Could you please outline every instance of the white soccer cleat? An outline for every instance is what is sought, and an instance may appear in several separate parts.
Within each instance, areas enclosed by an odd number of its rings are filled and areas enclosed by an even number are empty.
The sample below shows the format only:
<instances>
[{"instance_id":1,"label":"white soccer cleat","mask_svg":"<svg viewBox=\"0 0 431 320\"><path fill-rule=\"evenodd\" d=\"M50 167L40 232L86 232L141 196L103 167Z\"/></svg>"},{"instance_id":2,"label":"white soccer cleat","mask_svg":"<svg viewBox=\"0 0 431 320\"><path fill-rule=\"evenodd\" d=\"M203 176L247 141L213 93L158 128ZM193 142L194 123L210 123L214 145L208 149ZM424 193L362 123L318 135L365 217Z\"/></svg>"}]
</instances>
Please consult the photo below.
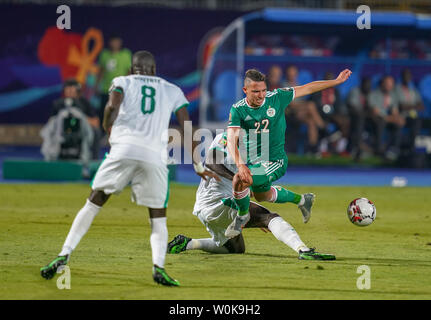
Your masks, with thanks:
<instances>
[{"instance_id":1,"label":"white soccer cleat","mask_svg":"<svg viewBox=\"0 0 431 320\"><path fill-rule=\"evenodd\" d=\"M246 215L242 216L237 215L230 225L228 227L225 232L225 236L230 239L235 237L239 235L244 227L248 222L250 219L250 215L248 212Z\"/></svg>"},{"instance_id":2,"label":"white soccer cleat","mask_svg":"<svg viewBox=\"0 0 431 320\"><path fill-rule=\"evenodd\" d=\"M298 205L298 207L301 211L303 216L303 222L306 223L308 222L311 217L311 209L315 199L315 195L312 193L308 193L304 194L304 204L302 205Z\"/></svg>"}]
</instances>

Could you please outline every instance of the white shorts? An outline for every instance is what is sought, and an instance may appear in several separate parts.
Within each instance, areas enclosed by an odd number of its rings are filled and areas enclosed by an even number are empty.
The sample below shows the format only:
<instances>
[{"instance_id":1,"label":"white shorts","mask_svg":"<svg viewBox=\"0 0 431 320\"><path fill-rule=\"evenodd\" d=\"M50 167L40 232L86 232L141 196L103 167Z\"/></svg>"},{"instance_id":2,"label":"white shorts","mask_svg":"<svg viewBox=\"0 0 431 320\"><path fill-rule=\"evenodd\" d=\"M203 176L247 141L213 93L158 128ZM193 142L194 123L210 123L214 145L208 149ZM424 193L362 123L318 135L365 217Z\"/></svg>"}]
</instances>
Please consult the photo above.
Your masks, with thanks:
<instances>
[{"instance_id":1,"label":"white shorts","mask_svg":"<svg viewBox=\"0 0 431 320\"><path fill-rule=\"evenodd\" d=\"M235 218L237 214L237 210L226 205L221 201L212 206L207 207L201 210L196 214L199 219L205 226L207 230L211 235L214 242L219 246L223 246L230 238L225 237L225 232L227 228L232 222Z\"/></svg>"},{"instance_id":2,"label":"white shorts","mask_svg":"<svg viewBox=\"0 0 431 320\"><path fill-rule=\"evenodd\" d=\"M138 160L126 159L114 159L108 154L101 164L95 175L91 185L92 189L96 191L102 191L106 194L119 194L130 182L132 191L132 201L139 205L145 206L156 209L161 208L166 208L168 203L169 193L169 172L166 166L160 166Z\"/></svg>"}]
</instances>

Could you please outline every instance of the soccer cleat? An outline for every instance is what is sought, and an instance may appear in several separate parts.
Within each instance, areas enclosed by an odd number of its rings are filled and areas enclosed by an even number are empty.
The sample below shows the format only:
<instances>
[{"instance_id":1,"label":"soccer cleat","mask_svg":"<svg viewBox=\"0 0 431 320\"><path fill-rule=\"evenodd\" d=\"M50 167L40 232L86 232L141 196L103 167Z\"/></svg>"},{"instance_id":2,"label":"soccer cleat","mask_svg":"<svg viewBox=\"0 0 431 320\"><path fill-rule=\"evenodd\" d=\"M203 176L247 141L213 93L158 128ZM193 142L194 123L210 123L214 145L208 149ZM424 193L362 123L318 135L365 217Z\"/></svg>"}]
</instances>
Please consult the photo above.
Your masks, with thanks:
<instances>
[{"instance_id":1,"label":"soccer cleat","mask_svg":"<svg viewBox=\"0 0 431 320\"><path fill-rule=\"evenodd\" d=\"M311 217L311 210L313 203L315 199L315 195L312 193L307 193L303 195L304 197L304 204L302 205L298 205L298 207L301 211L303 216L303 222L306 223L308 222Z\"/></svg>"},{"instance_id":2,"label":"soccer cleat","mask_svg":"<svg viewBox=\"0 0 431 320\"><path fill-rule=\"evenodd\" d=\"M192 239L187 237L183 235L177 235L172 241L168 243L168 246L167 253L173 254L177 254L186 250L187 245Z\"/></svg>"},{"instance_id":3,"label":"soccer cleat","mask_svg":"<svg viewBox=\"0 0 431 320\"><path fill-rule=\"evenodd\" d=\"M156 283L166 286L179 286L180 284L178 281L170 277L163 268L157 267L159 266L154 265L153 268L153 278Z\"/></svg>"},{"instance_id":4,"label":"soccer cleat","mask_svg":"<svg viewBox=\"0 0 431 320\"><path fill-rule=\"evenodd\" d=\"M248 212L247 214L242 216L238 215L237 215L233 221L227 228L225 232L225 236L230 239L235 237L239 235L244 227L248 222L250 219L250 215Z\"/></svg>"},{"instance_id":5,"label":"soccer cleat","mask_svg":"<svg viewBox=\"0 0 431 320\"><path fill-rule=\"evenodd\" d=\"M319 253L315 251L315 248L310 248L309 251L299 251L299 257L297 257L301 260L336 260L336 258L335 256L331 254L327 254Z\"/></svg>"},{"instance_id":6,"label":"soccer cleat","mask_svg":"<svg viewBox=\"0 0 431 320\"><path fill-rule=\"evenodd\" d=\"M50 279L54 277L54 276L57 272L58 268L67 264L69 260L69 255L64 255L66 256L59 256L52 261L52 262L45 266L40 269L41 276L46 279Z\"/></svg>"}]
</instances>

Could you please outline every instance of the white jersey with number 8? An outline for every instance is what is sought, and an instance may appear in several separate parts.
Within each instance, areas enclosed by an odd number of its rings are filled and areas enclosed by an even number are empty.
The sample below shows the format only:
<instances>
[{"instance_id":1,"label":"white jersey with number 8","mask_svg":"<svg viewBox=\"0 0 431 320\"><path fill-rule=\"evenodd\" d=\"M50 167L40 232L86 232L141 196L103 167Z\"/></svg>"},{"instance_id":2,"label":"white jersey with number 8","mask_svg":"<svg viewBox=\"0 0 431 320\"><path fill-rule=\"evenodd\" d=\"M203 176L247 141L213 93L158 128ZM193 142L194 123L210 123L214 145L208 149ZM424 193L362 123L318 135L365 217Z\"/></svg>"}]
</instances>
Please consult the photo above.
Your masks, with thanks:
<instances>
[{"instance_id":1,"label":"white jersey with number 8","mask_svg":"<svg viewBox=\"0 0 431 320\"><path fill-rule=\"evenodd\" d=\"M130 159L141 160L157 164L166 164L167 156L168 131L171 114L183 107L187 107L189 104L182 91L179 87L159 77L154 76L134 75L116 77L113 79L111 89L119 87L122 89L124 96L118 115L112 127L109 141L111 146L110 155L119 159Z\"/></svg>"}]
</instances>

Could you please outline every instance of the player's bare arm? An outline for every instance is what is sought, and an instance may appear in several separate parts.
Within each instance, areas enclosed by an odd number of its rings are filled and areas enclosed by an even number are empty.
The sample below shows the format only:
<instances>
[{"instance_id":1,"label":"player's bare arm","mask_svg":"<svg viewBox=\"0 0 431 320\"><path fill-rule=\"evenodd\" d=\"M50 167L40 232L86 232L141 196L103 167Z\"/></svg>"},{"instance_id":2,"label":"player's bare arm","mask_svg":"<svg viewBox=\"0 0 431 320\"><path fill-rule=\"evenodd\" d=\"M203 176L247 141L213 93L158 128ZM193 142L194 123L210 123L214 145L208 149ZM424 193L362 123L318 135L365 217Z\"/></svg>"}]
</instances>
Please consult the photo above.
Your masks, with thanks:
<instances>
[{"instance_id":1,"label":"player's bare arm","mask_svg":"<svg viewBox=\"0 0 431 320\"><path fill-rule=\"evenodd\" d=\"M194 166L196 172L202 179L207 180L207 178L213 178L217 180L217 181L221 181L218 175L204 168L199 160L193 159ZM180 108L175 114L180 125L184 136L185 127L185 123L186 121L190 121L189 115L186 108ZM192 158L195 153L194 152L199 143L197 142L199 141L193 141L192 139L192 150L188 150L192 156ZM193 132L192 135L193 137Z\"/></svg>"},{"instance_id":2,"label":"player's bare arm","mask_svg":"<svg viewBox=\"0 0 431 320\"><path fill-rule=\"evenodd\" d=\"M220 176L225 178L232 181L235 174L228 169L222 164L218 163L217 159L223 159L225 155L224 154L223 152L213 149L210 149L206 158L205 165L207 167L211 170L216 173Z\"/></svg>"},{"instance_id":3,"label":"player's bare arm","mask_svg":"<svg viewBox=\"0 0 431 320\"><path fill-rule=\"evenodd\" d=\"M104 114L103 123L103 127L105 131L109 135L113 124L118 114L119 109L124 97L123 89L119 87L112 90L110 94L109 99L105 107ZM99 206L103 206L106 203L110 196L109 194L106 194L102 191L92 190L88 199L93 203Z\"/></svg>"},{"instance_id":4,"label":"player's bare arm","mask_svg":"<svg viewBox=\"0 0 431 320\"><path fill-rule=\"evenodd\" d=\"M100 89L100 84L104 75L105 75L105 69L102 65L101 67L100 65L99 70L97 74L95 86L95 87L97 91L99 87Z\"/></svg>"},{"instance_id":5,"label":"player's bare arm","mask_svg":"<svg viewBox=\"0 0 431 320\"><path fill-rule=\"evenodd\" d=\"M239 136L241 128L237 127L228 127L227 132L227 147L228 151L232 157L238 169L238 175L241 181L247 184L251 185L253 180L251 174L250 169L246 165L246 164L241 157L238 146Z\"/></svg>"},{"instance_id":6,"label":"player's bare arm","mask_svg":"<svg viewBox=\"0 0 431 320\"><path fill-rule=\"evenodd\" d=\"M118 87L111 91L110 96L109 94L109 99L105 107L104 114L103 123L103 127L105 131L109 134L112 126L118 114L119 109L124 97L124 96L122 88Z\"/></svg>"},{"instance_id":7,"label":"player's bare arm","mask_svg":"<svg viewBox=\"0 0 431 320\"><path fill-rule=\"evenodd\" d=\"M340 73L336 79L330 80L314 81L304 85L294 87L295 93L295 98L297 98L311 94L339 85L345 82L349 78L352 73L349 69L345 69Z\"/></svg>"}]
</instances>

